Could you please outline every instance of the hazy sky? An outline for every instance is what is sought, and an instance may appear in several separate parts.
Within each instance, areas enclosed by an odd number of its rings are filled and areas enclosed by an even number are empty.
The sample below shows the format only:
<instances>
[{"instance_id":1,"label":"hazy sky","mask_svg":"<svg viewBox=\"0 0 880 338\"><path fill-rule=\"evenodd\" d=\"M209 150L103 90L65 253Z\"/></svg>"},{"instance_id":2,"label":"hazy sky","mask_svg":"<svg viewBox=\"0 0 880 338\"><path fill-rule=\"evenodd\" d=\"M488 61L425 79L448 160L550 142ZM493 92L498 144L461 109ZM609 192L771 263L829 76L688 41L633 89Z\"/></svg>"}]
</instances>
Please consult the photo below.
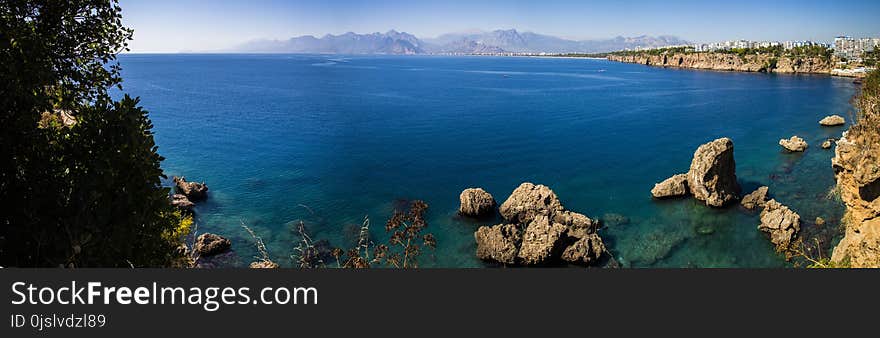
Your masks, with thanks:
<instances>
[{"instance_id":1,"label":"hazy sky","mask_svg":"<svg viewBox=\"0 0 880 338\"><path fill-rule=\"evenodd\" d=\"M284 39L301 35L341 34L349 31L365 33L394 29L411 33L421 38L453 32L512 28L568 38L579 39L645 35L674 35L687 40L705 42L736 39L767 40L809 40L830 42L835 35L880 36L880 0L802 1L743 0L731 1L648 1L644 0L618 1L559 0L527 1L508 0L504 1L455 0L433 1L334 0L310 1L257 0L237 1L227 0L205 1L179 0L121 0L125 24L135 29L135 37L131 45L133 52L208 51L222 49L255 39Z\"/></svg>"}]
</instances>

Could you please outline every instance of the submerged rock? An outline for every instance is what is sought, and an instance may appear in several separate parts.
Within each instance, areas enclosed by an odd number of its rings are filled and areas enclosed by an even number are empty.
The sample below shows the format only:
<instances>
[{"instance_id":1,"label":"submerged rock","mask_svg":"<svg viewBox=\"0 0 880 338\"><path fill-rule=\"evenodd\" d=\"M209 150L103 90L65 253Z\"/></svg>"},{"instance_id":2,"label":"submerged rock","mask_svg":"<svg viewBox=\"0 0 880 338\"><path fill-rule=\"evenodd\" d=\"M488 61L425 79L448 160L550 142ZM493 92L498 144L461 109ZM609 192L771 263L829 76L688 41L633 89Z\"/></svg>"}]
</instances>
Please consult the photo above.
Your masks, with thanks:
<instances>
[{"instance_id":1,"label":"submerged rock","mask_svg":"<svg viewBox=\"0 0 880 338\"><path fill-rule=\"evenodd\" d=\"M516 225L510 224L501 224L490 227L486 226L481 226L474 234L477 247L476 255L478 259L493 261L506 264L515 264L518 251L518 247L521 240L520 232Z\"/></svg>"},{"instance_id":2,"label":"submerged rock","mask_svg":"<svg viewBox=\"0 0 880 338\"><path fill-rule=\"evenodd\" d=\"M193 248L193 251L200 256L211 256L226 252L231 248L231 241L224 237L210 233L204 233L197 238Z\"/></svg>"},{"instance_id":3,"label":"submerged rock","mask_svg":"<svg viewBox=\"0 0 880 338\"><path fill-rule=\"evenodd\" d=\"M496 202L492 195L480 188L467 188L460 195L460 203L459 214L464 216L473 217L484 217L492 215L496 206Z\"/></svg>"},{"instance_id":4,"label":"submerged rock","mask_svg":"<svg viewBox=\"0 0 880 338\"><path fill-rule=\"evenodd\" d=\"M826 117L819 121L820 125L825 126L837 126L844 125L846 120L842 117L838 115L831 115Z\"/></svg>"},{"instance_id":5,"label":"submerged rock","mask_svg":"<svg viewBox=\"0 0 880 338\"><path fill-rule=\"evenodd\" d=\"M193 201L197 201L206 199L207 197L208 186L204 182L200 183L194 182L190 182L186 181L185 177L174 177L173 180L177 193L185 195L189 200Z\"/></svg>"},{"instance_id":6,"label":"submerged rock","mask_svg":"<svg viewBox=\"0 0 880 338\"><path fill-rule=\"evenodd\" d=\"M608 226L612 226L625 225L630 223L630 219L623 215L615 213L607 213L602 216L602 223Z\"/></svg>"},{"instance_id":7,"label":"submerged rock","mask_svg":"<svg viewBox=\"0 0 880 338\"><path fill-rule=\"evenodd\" d=\"M540 264L549 260L555 249L559 247L559 242L563 235L567 230L566 226L559 223L553 222L546 216L541 215L536 217L527 227L523 235L522 241L518 256L522 260L523 264L529 265Z\"/></svg>"},{"instance_id":8,"label":"submerged rock","mask_svg":"<svg viewBox=\"0 0 880 338\"><path fill-rule=\"evenodd\" d=\"M260 261L252 262L249 266L249 268L254 269L272 269L279 268L278 264L272 261L267 260L264 260Z\"/></svg>"},{"instance_id":9,"label":"submerged rock","mask_svg":"<svg viewBox=\"0 0 880 338\"><path fill-rule=\"evenodd\" d=\"M797 136L793 136L789 139L780 139L779 143L783 148L791 152L802 152L804 151L809 147L805 140Z\"/></svg>"},{"instance_id":10,"label":"submerged rock","mask_svg":"<svg viewBox=\"0 0 880 338\"><path fill-rule=\"evenodd\" d=\"M651 191L653 197L658 198L663 198L683 196L688 193L688 189L687 174L677 174L659 183L657 183Z\"/></svg>"},{"instance_id":11,"label":"submerged rock","mask_svg":"<svg viewBox=\"0 0 880 338\"><path fill-rule=\"evenodd\" d=\"M549 187L542 185L537 185L527 182L522 184L512 192L511 196L500 206L499 210L504 219L510 222L520 224L528 224L538 215L552 216L564 209L559 199L556 195Z\"/></svg>"},{"instance_id":12,"label":"submerged rock","mask_svg":"<svg viewBox=\"0 0 880 338\"><path fill-rule=\"evenodd\" d=\"M796 213L778 202L774 199L770 199L766 204L760 216L761 224L757 227L761 231L769 234L771 242L775 245L778 251L784 251L788 249L797 234L800 230L800 216Z\"/></svg>"},{"instance_id":13,"label":"submerged rock","mask_svg":"<svg viewBox=\"0 0 880 338\"><path fill-rule=\"evenodd\" d=\"M751 193L747 195L742 198L741 205L745 208L751 210L758 208L762 208L765 206L769 188L766 186L762 186L757 189Z\"/></svg>"},{"instance_id":14,"label":"submerged rock","mask_svg":"<svg viewBox=\"0 0 880 338\"><path fill-rule=\"evenodd\" d=\"M687 177L687 187L696 199L703 201L709 206L720 207L738 198L739 188L735 172L736 168L734 157L733 141L728 138L720 138L702 145L695 152Z\"/></svg>"}]
</instances>

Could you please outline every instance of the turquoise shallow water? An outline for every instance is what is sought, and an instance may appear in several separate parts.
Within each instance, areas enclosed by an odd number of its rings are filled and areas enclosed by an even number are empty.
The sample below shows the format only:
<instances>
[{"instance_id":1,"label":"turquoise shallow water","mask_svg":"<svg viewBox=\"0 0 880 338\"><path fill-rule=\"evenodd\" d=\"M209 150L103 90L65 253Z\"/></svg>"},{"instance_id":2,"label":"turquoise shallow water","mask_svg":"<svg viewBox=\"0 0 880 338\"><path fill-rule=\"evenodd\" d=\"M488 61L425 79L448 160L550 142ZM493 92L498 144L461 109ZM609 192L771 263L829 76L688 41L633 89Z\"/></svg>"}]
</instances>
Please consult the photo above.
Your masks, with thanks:
<instances>
[{"instance_id":1,"label":"turquoise shallow water","mask_svg":"<svg viewBox=\"0 0 880 338\"><path fill-rule=\"evenodd\" d=\"M771 195L801 214L806 234L819 234L827 246L834 240L843 207L825 195L834 183L830 162L833 152L818 147L825 138L839 136L845 127L821 128L816 121L831 113L847 114L855 87L850 80L824 76L755 74L663 69L600 60L541 58L274 55L122 55L125 91L140 97L152 117L165 172L209 183L211 198L197 207L199 231L217 232L231 238L243 266L257 253L239 222L247 223L264 239L273 258L288 266L296 239L291 229L300 220L305 221L313 237L329 239L333 245L345 246L365 216L373 220L372 234L382 237L384 221L401 201L423 198L429 205L429 230L438 237L438 249L423 261L424 266L483 267L474 256L473 232L478 225L499 222L463 220L455 216L460 190L477 185L490 191L500 204L523 180L548 185L559 195L566 207L598 219L617 213L629 219L627 224L608 224L601 232L616 258L629 267L777 267L787 265L757 228L759 218L738 208L710 209L691 200L653 201L649 192L654 183L687 169L694 151L702 143L724 136L734 139L738 178L747 193L761 184L770 186ZM783 154L776 142L797 133L811 144L805 154ZM818 215L829 221L821 227L811 223Z\"/></svg>"}]
</instances>

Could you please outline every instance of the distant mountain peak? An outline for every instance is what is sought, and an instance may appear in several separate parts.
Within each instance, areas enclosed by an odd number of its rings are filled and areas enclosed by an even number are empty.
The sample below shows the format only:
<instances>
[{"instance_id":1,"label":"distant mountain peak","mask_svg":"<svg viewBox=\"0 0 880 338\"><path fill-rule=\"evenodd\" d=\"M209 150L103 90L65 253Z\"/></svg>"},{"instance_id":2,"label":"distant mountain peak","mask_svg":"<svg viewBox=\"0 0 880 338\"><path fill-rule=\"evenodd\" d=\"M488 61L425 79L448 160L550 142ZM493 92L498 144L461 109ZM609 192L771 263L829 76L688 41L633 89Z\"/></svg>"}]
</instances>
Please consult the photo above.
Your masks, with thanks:
<instances>
[{"instance_id":1,"label":"distant mountain peak","mask_svg":"<svg viewBox=\"0 0 880 338\"><path fill-rule=\"evenodd\" d=\"M391 29L384 33L377 32L365 34L347 32L340 35L327 34L319 38L309 35L297 37L282 41L274 40L257 40L246 43L234 49L234 51L280 53L374 54L414 54L437 53L472 54L493 54L505 52L524 53L595 53L637 48L658 47L684 44L688 42L669 35L649 36L645 35L630 37L619 36L604 40L572 40L530 32L521 32L514 28L493 30L488 32L471 30L467 32L444 34L435 38L422 40L411 34Z\"/></svg>"}]
</instances>

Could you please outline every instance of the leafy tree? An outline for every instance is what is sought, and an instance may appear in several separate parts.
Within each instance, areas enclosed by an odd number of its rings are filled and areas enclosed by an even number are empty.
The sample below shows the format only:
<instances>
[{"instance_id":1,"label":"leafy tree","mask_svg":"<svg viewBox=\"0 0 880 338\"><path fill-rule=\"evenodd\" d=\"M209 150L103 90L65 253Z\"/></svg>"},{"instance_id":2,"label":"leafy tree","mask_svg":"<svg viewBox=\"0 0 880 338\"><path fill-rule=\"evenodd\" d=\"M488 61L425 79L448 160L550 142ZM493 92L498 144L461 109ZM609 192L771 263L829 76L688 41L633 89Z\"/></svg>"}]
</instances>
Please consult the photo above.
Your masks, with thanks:
<instances>
[{"instance_id":1,"label":"leafy tree","mask_svg":"<svg viewBox=\"0 0 880 338\"><path fill-rule=\"evenodd\" d=\"M181 221L168 204L168 189L161 187L162 172L147 113L138 106L138 100L127 96L115 102L107 91L115 86L121 89L120 67L115 56L126 49L133 32L121 24L121 10L117 0L0 0L0 159L0 204L4 210L0 216L0 266L167 266L180 256L176 250L179 240L168 240Z\"/></svg>"}]
</instances>

